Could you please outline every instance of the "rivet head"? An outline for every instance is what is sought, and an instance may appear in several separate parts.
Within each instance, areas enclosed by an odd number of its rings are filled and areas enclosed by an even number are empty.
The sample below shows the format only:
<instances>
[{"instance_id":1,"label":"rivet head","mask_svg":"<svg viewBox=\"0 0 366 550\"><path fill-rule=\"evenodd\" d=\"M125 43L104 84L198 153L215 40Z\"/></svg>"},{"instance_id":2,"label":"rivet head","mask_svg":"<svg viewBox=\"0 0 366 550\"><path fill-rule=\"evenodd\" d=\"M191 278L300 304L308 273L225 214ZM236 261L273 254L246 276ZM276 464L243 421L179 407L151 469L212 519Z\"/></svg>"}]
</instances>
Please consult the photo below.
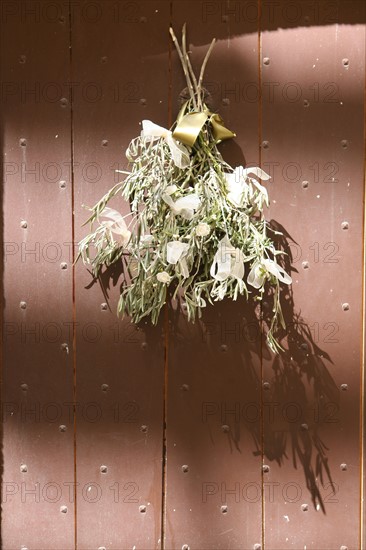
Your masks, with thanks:
<instances>
[{"instance_id":1,"label":"rivet head","mask_svg":"<svg viewBox=\"0 0 366 550\"><path fill-rule=\"evenodd\" d=\"M301 423L301 428L303 431L307 431L309 429L308 424L304 423L302 425Z\"/></svg>"},{"instance_id":2,"label":"rivet head","mask_svg":"<svg viewBox=\"0 0 366 550\"><path fill-rule=\"evenodd\" d=\"M59 431L62 433L66 432L67 428L66 425L60 425L59 427Z\"/></svg>"},{"instance_id":3,"label":"rivet head","mask_svg":"<svg viewBox=\"0 0 366 550\"><path fill-rule=\"evenodd\" d=\"M269 141L262 141L262 148L264 149L268 149L269 147Z\"/></svg>"},{"instance_id":4,"label":"rivet head","mask_svg":"<svg viewBox=\"0 0 366 550\"><path fill-rule=\"evenodd\" d=\"M98 550L106 550L106 547L98 547Z\"/></svg>"},{"instance_id":5,"label":"rivet head","mask_svg":"<svg viewBox=\"0 0 366 550\"><path fill-rule=\"evenodd\" d=\"M20 470L22 473L26 473L28 470L27 465L25 464L21 464L20 469Z\"/></svg>"},{"instance_id":6,"label":"rivet head","mask_svg":"<svg viewBox=\"0 0 366 550\"><path fill-rule=\"evenodd\" d=\"M230 99L228 98L223 98L222 101L222 105L225 106L229 106L230 104Z\"/></svg>"},{"instance_id":7,"label":"rivet head","mask_svg":"<svg viewBox=\"0 0 366 550\"><path fill-rule=\"evenodd\" d=\"M66 188L66 181L62 180L59 182L59 187L62 189Z\"/></svg>"},{"instance_id":8,"label":"rivet head","mask_svg":"<svg viewBox=\"0 0 366 550\"><path fill-rule=\"evenodd\" d=\"M183 391L189 391L189 385L187 384L183 384L180 389Z\"/></svg>"},{"instance_id":9,"label":"rivet head","mask_svg":"<svg viewBox=\"0 0 366 550\"><path fill-rule=\"evenodd\" d=\"M25 138L21 138L19 141L20 146L25 147L27 144L27 140Z\"/></svg>"},{"instance_id":10,"label":"rivet head","mask_svg":"<svg viewBox=\"0 0 366 550\"><path fill-rule=\"evenodd\" d=\"M19 63L21 64L25 64L27 59L26 56L27 55L20 55L19 58Z\"/></svg>"},{"instance_id":11,"label":"rivet head","mask_svg":"<svg viewBox=\"0 0 366 550\"><path fill-rule=\"evenodd\" d=\"M26 221L24 219L20 224L21 228L26 229L28 226Z\"/></svg>"},{"instance_id":12,"label":"rivet head","mask_svg":"<svg viewBox=\"0 0 366 550\"><path fill-rule=\"evenodd\" d=\"M342 58L342 62L343 66L348 67L349 65L349 60L348 58L344 58L343 60Z\"/></svg>"},{"instance_id":13,"label":"rivet head","mask_svg":"<svg viewBox=\"0 0 366 550\"><path fill-rule=\"evenodd\" d=\"M227 505L222 505L221 508L221 513L225 514L228 512L228 508Z\"/></svg>"},{"instance_id":14,"label":"rivet head","mask_svg":"<svg viewBox=\"0 0 366 550\"><path fill-rule=\"evenodd\" d=\"M108 471L108 469L106 465L101 465L100 468L100 472L104 474L106 474Z\"/></svg>"},{"instance_id":15,"label":"rivet head","mask_svg":"<svg viewBox=\"0 0 366 550\"><path fill-rule=\"evenodd\" d=\"M341 384L341 386L340 386L342 391L347 391L348 389L348 384Z\"/></svg>"},{"instance_id":16,"label":"rivet head","mask_svg":"<svg viewBox=\"0 0 366 550\"><path fill-rule=\"evenodd\" d=\"M107 384L103 384L101 385L101 389L103 392L107 392L109 388L109 385Z\"/></svg>"},{"instance_id":17,"label":"rivet head","mask_svg":"<svg viewBox=\"0 0 366 550\"><path fill-rule=\"evenodd\" d=\"M309 267L309 262L307 261L303 261L302 264L303 269L308 269Z\"/></svg>"},{"instance_id":18,"label":"rivet head","mask_svg":"<svg viewBox=\"0 0 366 550\"><path fill-rule=\"evenodd\" d=\"M226 344L222 344L220 347L220 351L222 352L226 352L228 350L228 346Z\"/></svg>"},{"instance_id":19,"label":"rivet head","mask_svg":"<svg viewBox=\"0 0 366 550\"><path fill-rule=\"evenodd\" d=\"M263 389L267 391L270 389L270 383L268 382L263 382Z\"/></svg>"},{"instance_id":20,"label":"rivet head","mask_svg":"<svg viewBox=\"0 0 366 550\"><path fill-rule=\"evenodd\" d=\"M62 107L66 107L68 105L68 101L67 98L61 98L60 100L60 104Z\"/></svg>"},{"instance_id":21,"label":"rivet head","mask_svg":"<svg viewBox=\"0 0 366 550\"><path fill-rule=\"evenodd\" d=\"M257 543L253 545L253 550L261 550L262 548L261 544L259 543Z\"/></svg>"},{"instance_id":22,"label":"rivet head","mask_svg":"<svg viewBox=\"0 0 366 550\"><path fill-rule=\"evenodd\" d=\"M64 16L60 16L58 19L58 20L62 25L65 21L65 17Z\"/></svg>"},{"instance_id":23,"label":"rivet head","mask_svg":"<svg viewBox=\"0 0 366 550\"><path fill-rule=\"evenodd\" d=\"M264 473L268 473L270 470L270 469L269 465L264 465L262 466L262 470Z\"/></svg>"},{"instance_id":24,"label":"rivet head","mask_svg":"<svg viewBox=\"0 0 366 550\"><path fill-rule=\"evenodd\" d=\"M139 101L140 104L144 106L146 105L147 101L145 98L141 98Z\"/></svg>"},{"instance_id":25,"label":"rivet head","mask_svg":"<svg viewBox=\"0 0 366 550\"><path fill-rule=\"evenodd\" d=\"M27 303L25 301L21 301L20 304L20 308L24 310L25 309L27 308Z\"/></svg>"},{"instance_id":26,"label":"rivet head","mask_svg":"<svg viewBox=\"0 0 366 550\"><path fill-rule=\"evenodd\" d=\"M301 506L301 510L305 512L306 511L308 511L308 504L302 504Z\"/></svg>"},{"instance_id":27,"label":"rivet head","mask_svg":"<svg viewBox=\"0 0 366 550\"><path fill-rule=\"evenodd\" d=\"M107 303L102 303L101 306L101 310L105 311L108 308Z\"/></svg>"},{"instance_id":28,"label":"rivet head","mask_svg":"<svg viewBox=\"0 0 366 550\"><path fill-rule=\"evenodd\" d=\"M346 221L344 221L343 223L342 221L341 228L344 230L348 230L349 226L349 223Z\"/></svg>"},{"instance_id":29,"label":"rivet head","mask_svg":"<svg viewBox=\"0 0 366 550\"><path fill-rule=\"evenodd\" d=\"M223 21L221 22L227 23L229 20L229 16L227 15L222 15L221 20Z\"/></svg>"},{"instance_id":30,"label":"rivet head","mask_svg":"<svg viewBox=\"0 0 366 550\"><path fill-rule=\"evenodd\" d=\"M147 23L147 18L145 16L141 16L139 20L140 23Z\"/></svg>"},{"instance_id":31,"label":"rivet head","mask_svg":"<svg viewBox=\"0 0 366 550\"><path fill-rule=\"evenodd\" d=\"M26 383L22 383L20 386L23 392L24 391L28 391L29 388L27 384Z\"/></svg>"},{"instance_id":32,"label":"rivet head","mask_svg":"<svg viewBox=\"0 0 366 550\"><path fill-rule=\"evenodd\" d=\"M304 189L308 188L309 184L309 181L304 180L303 182L302 180L302 186Z\"/></svg>"},{"instance_id":33,"label":"rivet head","mask_svg":"<svg viewBox=\"0 0 366 550\"><path fill-rule=\"evenodd\" d=\"M139 508L140 513L144 513L142 514L146 513L146 507L145 505L141 505Z\"/></svg>"},{"instance_id":34,"label":"rivet head","mask_svg":"<svg viewBox=\"0 0 366 550\"><path fill-rule=\"evenodd\" d=\"M68 353L69 349L68 344L66 343L62 343L61 346L61 350L67 353Z\"/></svg>"},{"instance_id":35,"label":"rivet head","mask_svg":"<svg viewBox=\"0 0 366 550\"><path fill-rule=\"evenodd\" d=\"M264 57L263 60L263 64L268 66L270 63L270 58L268 57Z\"/></svg>"},{"instance_id":36,"label":"rivet head","mask_svg":"<svg viewBox=\"0 0 366 550\"><path fill-rule=\"evenodd\" d=\"M60 265L60 267L62 270L66 270L67 268L68 267L66 262L62 262Z\"/></svg>"},{"instance_id":37,"label":"rivet head","mask_svg":"<svg viewBox=\"0 0 366 550\"><path fill-rule=\"evenodd\" d=\"M108 140L102 140L101 144L103 147L107 147L108 145Z\"/></svg>"},{"instance_id":38,"label":"rivet head","mask_svg":"<svg viewBox=\"0 0 366 550\"><path fill-rule=\"evenodd\" d=\"M183 544L182 549L183 550L190 550L190 549L189 545L185 544Z\"/></svg>"},{"instance_id":39,"label":"rivet head","mask_svg":"<svg viewBox=\"0 0 366 550\"><path fill-rule=\"evenodd\" d=\"M342 148L346 149L347 148L349 143L348 140L341 140L341 144Z\"/></svg>"},{"instance_id":40,"label":"rivet head","mask_svg":"<svg viewBox=\"0 0 366 550\"><path fill-rule=\"evenodd\" d=\"M181 470L182 468L182 472L186 473L190 470L189 469L188 465L182 465Z\"/></svg>"},{"instance_id":41,"label":"rivet head","mask_svg":"<svg viewBox=\"0 0 366 550\"><path fill-rule=\"evenodd\" d=\"M310 105L310 104L309 100L305 99L304 98L303 103L304 107L309 107Z\"/></svg>"},{"instance_id":42,"label":"rivet head","mask_svg":"<svg viewBox=\"0 0 366 550\"><path fill-rule=\"evenodd\" d=\"M107 63L108 59L108 58L107 56L103 56L100 58L100 62L103 64Z\"/></svg>"},{"instance_id":43,"label":"rivet head","mask_svg":"<svg viewBox=\"0 0 366 550\"><path fill-rule=\"evenodd\" d=\"M348 547L343 545L340 547L340 550L348 550Z\"/></svg>"},{"instance_id":44,"label":"rivet head","mask_svg":"<svg viewBox=\"0 0 366 550\"><path fill-rule=\"evenodd\" d=\"M347 469L347 464L343 463L340 465L341 472L342 471L346 471Z\"/></svg>"},{"instance_id":45,"label":"rivet head","mask_svg":"<svg viewBox=\"0 0 366 550\"><path fill-rule=\"evenodd\" d=\"M141 344L141 348L142 350L146 350L148 346L149 345L145 342L142 342Z\"/></svg>"},{"instance_id":46,"label":"rivet head","mask_svg":"<svg viewBox=\"0 0 366 550\"><path fill-rule=\"evenodd\" d=\"M222 425L222 427L221 428L224 433L225 433L229 432L230 429L228 425Z\"/></svg>"},{"instance_id":47,"label":"rivet head","mask_svg":"<svg viewBox=\"0 0 366 550\"><path fill-rule=\"evenodd\" d=\"M342 304L342 308L344 311L348 311L350 308L350 307L349 303L344 303Z\"/></svg>"},{"instance_id":48,"label":"rivet head","mask_svg":"<svg viewBox=\"0 0 366 550\"><path fill-rule=\"evenodd\" d=\"M64 505L60 507L60 512L66 514L68 510L67 506L64 506Z\"/></svg>"},{"instance_id":49,"label":"rivet head","mask_svg":"<svg viewBox=\"0 0 366 550\"><path fill-rule=\"evenodd\" d=\"M143 433L147 433L148 431L148 427L147 425L143 425L140 427L140 431Z\"/></svg>"}]
</instances>

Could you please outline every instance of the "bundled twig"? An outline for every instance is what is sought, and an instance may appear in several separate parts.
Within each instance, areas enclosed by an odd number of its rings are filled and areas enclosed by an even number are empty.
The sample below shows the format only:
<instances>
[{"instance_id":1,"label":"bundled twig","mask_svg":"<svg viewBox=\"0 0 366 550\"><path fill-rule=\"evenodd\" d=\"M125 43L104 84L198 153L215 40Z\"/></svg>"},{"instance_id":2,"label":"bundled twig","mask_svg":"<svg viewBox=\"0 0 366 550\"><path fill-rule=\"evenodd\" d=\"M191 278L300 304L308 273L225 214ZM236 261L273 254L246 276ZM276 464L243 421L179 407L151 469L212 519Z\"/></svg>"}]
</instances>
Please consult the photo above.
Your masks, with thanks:
<instances>
[{"instance_id":1,"label":"bundled twig","mask_svg":"<svg viewBox=\"0 0 366 550\"><path fill-rule=\"evenodd\" d=\"M115 186L91 209L90 223L97 227L79 243L79 255L97 277L101 269L123 259L127 268L118 307L118 313L129 315L134 323L149 315L154 325L166 300L168 288L174 290L173 298L179 294L186 303L188 318L193 321L206 305L227 297L236 300L239 295L249 296L250 288L258 289L256 299L261 300L266 282L273 289L274 299L273 316L267 332L267 342L275 352L279 347L274 335L283 321L279 299L280 282L291 284L291 279L276 261L277 251L267 232L267 226L263 214L264 205L268 205L267 189L257 180L268 180L269 176L259 168L230 167L223 159L217 148L219 141L236 136L224 127L222 119L216 114L210 112L204 103L203 82L205 68L214 44L213 40L203 62L199 77L195 76L186 46L186 32L184 27L180 46L172 28L170 32L180 59L187 82L190 98L183 106L171 131L144 120L141 135L131 141L126 153L131 166L123 181ZM130 202L131 212L124 216L108 206L112 198L121 196Z\"/></svg>"}]
</instances>

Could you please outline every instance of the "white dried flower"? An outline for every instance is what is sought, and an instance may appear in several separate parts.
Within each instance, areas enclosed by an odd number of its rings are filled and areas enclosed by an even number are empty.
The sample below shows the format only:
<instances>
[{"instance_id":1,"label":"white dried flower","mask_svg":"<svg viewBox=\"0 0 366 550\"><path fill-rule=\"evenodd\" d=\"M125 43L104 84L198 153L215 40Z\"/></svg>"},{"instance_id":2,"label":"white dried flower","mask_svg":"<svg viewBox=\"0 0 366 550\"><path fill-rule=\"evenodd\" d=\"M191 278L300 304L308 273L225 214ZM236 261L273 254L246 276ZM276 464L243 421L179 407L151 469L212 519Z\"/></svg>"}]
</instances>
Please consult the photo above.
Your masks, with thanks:
<instances>
[{"instance_id":1,"label":"white dried flower","mask_svg":"<svg viewBox=\"0 0 366 550\"><path fill-rule=\"evenodd\" d=\"M206 223L205 222L201 222L196 226L195 233L197 236L202 237L209 235L209 234L211 230L210 226Z\"/></svg>"},{"instance_id":2,"label":"white dried flower","mask_svg":"<svg viewBox=\"0 0 366 550\"><path fill-rule=\"evenodd\" d=\"M164 193L162 196L163 201L170 206L174 214L182 216L184 219L189 220L193 218L195 212L198 208L200 204L200 199L197 194L193 193L187 195L179 198L175 203L169 194Z\"/></svg>"},{"instance_id":3,"label":"white dried flower","mask_svg":"<svg viewBox=\"0 0 366 550\"><path fill-rule=\"evenodd\" d=\"M178 189L176 185L170 185L166 187L165 192L167 195L171 195Z\"/></svg>"},{"instance_id":4,"label":"white dried flower","mask_svg":"<svg viewBox=\"0 0 366 550\"><path fill-rule=\"evenodd\" d=\"M156 276L157 280L162 283L166 284L170 283L171 278L169 274L165 271L161 271L163 272L159 272Z\"/></svg>"},{"instance_id":5,"label":"white dried flower","mask_svg":"<svg viewBox=\"0 0 366 550\"><path fill-rule=\"evenodd\" d=\"M147 245L151 244L154 240L154 239L153 235L145 234L147 235L142 235L140 238L140 242L143 244Z\"/></svg>"}]
</instances>

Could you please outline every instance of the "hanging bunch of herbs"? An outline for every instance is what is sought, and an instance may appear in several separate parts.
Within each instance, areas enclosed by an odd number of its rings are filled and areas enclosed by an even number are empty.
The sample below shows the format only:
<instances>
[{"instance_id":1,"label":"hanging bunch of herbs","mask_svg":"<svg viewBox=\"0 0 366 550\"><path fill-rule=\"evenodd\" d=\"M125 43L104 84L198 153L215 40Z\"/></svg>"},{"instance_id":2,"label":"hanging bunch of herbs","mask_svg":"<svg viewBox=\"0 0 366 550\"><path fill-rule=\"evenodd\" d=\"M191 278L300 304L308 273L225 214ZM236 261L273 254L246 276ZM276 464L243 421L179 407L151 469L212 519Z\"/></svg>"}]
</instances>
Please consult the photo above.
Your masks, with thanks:
<instances>
[{"instance_id":1,"label":"hanging bunch of herbs","mask_svg":"<svg viewBox=\"0 0 366 550\"><path fill-rule=\"evenodd\" d=\"M280 302L280 283L291 284L291 278L277 262L277 255L283 253L275 249L263 212L269 202L267 190L263 183L271 178L259 167L232 167L224 161L217 147L222 140L235 137L234 133L227 129L219 115L210 111L204 102L203 79L206 65L214 44L213 40L204 59L199 75L195 76L186 45L186 31L184 26L180 45L172 29L169 30L181 61L189 92L189 96L171 129L166 129L148 120L143 120L141 134L132 140L126 152L131 170L122 172L124 179L102 197L90 210L91 231L79 244L79 255L97 277L103 267L122 260L124 264L124 278L117 313L130 316L135 323L148 316L155 325L170 292L174 297L180 296L185 303L189 321L194 321L206 305L228 298L236 300L240 294L247 298L253 290L260 302L266 285L273 290L273 314L267 330L267 342L273 351L278 351L280 346L275 337L279 325L284 325ZM125 215L109 206L110 201L117 198L129 201L131 211Z\"/></svg>"}]
</instances>

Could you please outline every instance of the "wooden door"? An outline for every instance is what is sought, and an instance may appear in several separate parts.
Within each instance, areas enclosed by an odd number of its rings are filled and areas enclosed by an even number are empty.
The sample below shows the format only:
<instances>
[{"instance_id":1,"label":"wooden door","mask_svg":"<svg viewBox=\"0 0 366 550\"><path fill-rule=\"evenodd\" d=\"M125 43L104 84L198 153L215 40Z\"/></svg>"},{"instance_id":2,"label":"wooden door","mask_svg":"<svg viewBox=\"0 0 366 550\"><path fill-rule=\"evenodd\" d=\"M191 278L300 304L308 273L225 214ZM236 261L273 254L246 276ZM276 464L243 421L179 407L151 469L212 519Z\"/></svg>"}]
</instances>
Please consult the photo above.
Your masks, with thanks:
<instances>
[{"instance_id":1,"label":"wooden door","mask_svg":"<svg viewBox=\"0 0 366 550\"><path fill-rule=\"evenodd\" d=\"M364 294L365 77L365 7L362 1L168 0L3 1L1 5L1 98L3 278L2 341L2 546L3 550L175 549L358 549L364 546L363 474ZM207 69L205 84L213 106L238 137L220 145L224 158L233 165L259 165L272 176L268 187L271 203L266 217L281 231L294 285L282 295L286 321L285 352L276 357L269 352L260 329L272 305L265 300L259 320L252 302L238 301L207 308L200 323L188 323L184 312L171 308L154 328L147 323L137 327L115 316L120 283L118 269L108 269L98 283L80 263L74 265L78 241L86 234L87 209L118 180L115 170L126 166L125 151L130 140L139 134L143 118L168 127L179 113L178 95L186 85L167 30L171 24L178 34L185 21L195 67L199 67L212 36L218 39ZM128 205L118 200L115 205L127 213Z\"/></svg>"}]
</instances>

